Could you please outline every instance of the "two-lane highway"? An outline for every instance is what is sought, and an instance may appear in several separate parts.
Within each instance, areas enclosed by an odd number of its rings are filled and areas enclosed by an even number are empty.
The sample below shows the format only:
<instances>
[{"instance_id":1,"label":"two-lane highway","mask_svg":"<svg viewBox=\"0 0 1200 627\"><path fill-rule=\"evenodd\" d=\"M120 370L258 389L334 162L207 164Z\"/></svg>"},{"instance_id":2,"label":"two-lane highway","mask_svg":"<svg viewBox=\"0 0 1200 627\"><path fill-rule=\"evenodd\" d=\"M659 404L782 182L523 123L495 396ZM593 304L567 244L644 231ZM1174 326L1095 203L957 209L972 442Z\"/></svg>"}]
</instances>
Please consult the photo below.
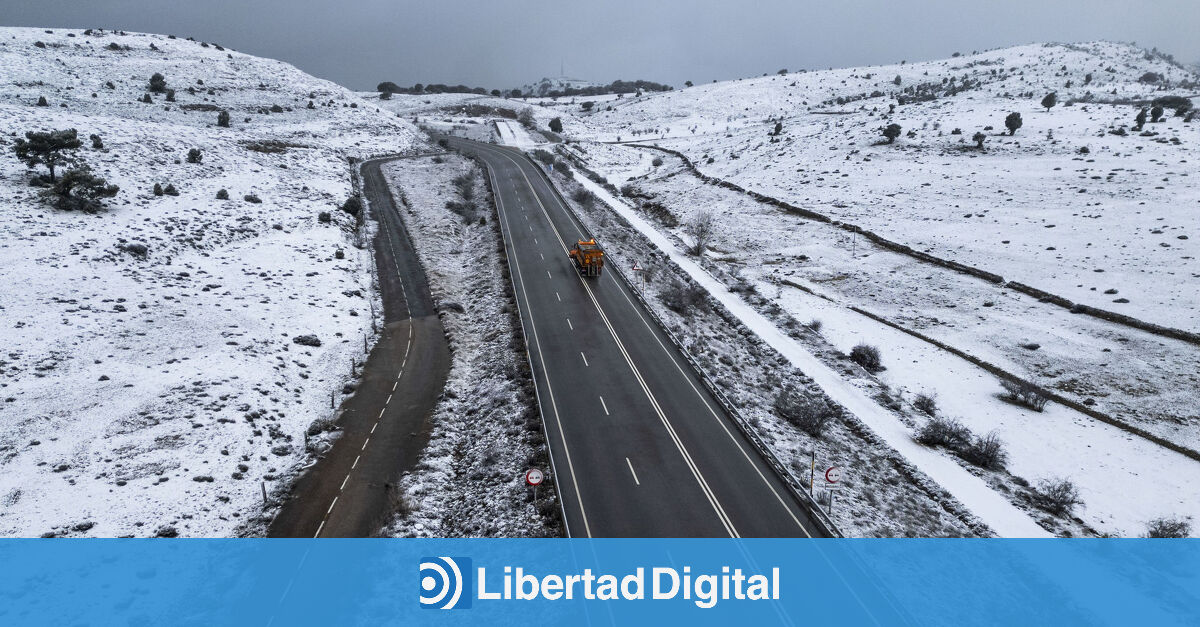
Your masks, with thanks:
<instances>
[{"instance_id":1,"label":"two-lane highway","mask_svg":"<svg viewBox=\"0 0 1200 627\"><path fill-rule=\"evenodd\" d=\"M821 526L815 523L702 385L688 363L633 296L629 287L611 269L593 280L580 277L567 256L567 247L590 236L561 202L542 170L516 150L449 137L453 147L479 157L489 169L542 413L550 443L555 478L563 503L569 533L574 536L711 537L824 536Z\"/></svg>"}]
</instances>

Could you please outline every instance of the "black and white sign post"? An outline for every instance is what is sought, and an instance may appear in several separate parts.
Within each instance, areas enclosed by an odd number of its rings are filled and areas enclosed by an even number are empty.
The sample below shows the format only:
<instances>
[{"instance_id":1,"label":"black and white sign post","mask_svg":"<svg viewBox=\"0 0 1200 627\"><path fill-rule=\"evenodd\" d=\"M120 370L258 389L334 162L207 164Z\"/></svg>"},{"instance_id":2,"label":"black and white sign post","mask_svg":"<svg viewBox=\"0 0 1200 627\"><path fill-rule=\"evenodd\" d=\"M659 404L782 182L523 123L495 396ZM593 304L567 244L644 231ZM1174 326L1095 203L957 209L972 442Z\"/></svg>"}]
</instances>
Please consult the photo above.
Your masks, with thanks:
<instances>
[{"instance_id":1,"label":"black and white sign post","mask_svg":"<svg viewBox=\"0 0 1200 627\"><path fill-rule=\"evenodd\" d=\"M637 274L639 282L640 292L644 297L644 269L635 261L631 269Z\"/></svg>"},{"instance_id":2,"label":"black and white sign post","mask_svg":"<svg viewBox=\"0 0 1200 627\"><path fill-rule=\"evenodd\" d=\"M834 499L834 492L841 487L838 484L841 478L841 471L839 467L835 466L831 466L825 471L824 475L826 482L826 488L829 494L829 500L828 511L831 515Z\"/></svg>"},{"instance_id":3,"label":"black and white sign post","mask_svg":"<svg viewBox=\"0 0 1200 627\"><path fill-rule=\"evenodd\" d=\"M532 468L525 473L524 478L527 484L532 487L534 495L534 502L537 503L538 499L537 487L541 484L544 479L543 473L540 469Z\"/></svg>"}]
</instances>

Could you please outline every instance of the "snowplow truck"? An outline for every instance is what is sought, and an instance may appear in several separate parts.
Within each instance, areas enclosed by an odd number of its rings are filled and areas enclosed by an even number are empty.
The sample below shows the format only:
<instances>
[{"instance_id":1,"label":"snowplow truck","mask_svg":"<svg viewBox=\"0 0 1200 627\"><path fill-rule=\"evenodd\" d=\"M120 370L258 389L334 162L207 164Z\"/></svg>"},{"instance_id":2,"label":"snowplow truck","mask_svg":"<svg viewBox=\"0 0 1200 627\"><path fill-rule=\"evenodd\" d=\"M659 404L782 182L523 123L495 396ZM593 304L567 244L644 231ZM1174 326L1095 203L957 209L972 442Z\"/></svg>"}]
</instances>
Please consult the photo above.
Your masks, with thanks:
<instances>
[{"instance_id":1,"label":"snowplow truck","mask_svg":"<svg viewBox=\"0 0 1200 627\"><path fill-rule=\"evenodd\" d=\"M580 240L568 252L581 276L590 277L600 277L604 263L604 252L593 239L588 241Z\"/></svg>"}]
</instances>

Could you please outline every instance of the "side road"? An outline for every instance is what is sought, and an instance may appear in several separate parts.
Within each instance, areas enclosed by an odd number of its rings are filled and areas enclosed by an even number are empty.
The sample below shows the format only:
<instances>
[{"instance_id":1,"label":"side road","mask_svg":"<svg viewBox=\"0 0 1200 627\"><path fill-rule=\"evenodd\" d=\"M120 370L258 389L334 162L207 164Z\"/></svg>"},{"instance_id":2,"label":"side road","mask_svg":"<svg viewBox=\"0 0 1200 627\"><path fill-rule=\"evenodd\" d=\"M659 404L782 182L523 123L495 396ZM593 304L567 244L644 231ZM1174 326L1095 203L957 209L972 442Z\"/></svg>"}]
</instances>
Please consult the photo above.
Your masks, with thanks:
<instances>
[{"instance_id":1,"label":"side road","mask_svg":"<svg viewBox=\"0 0 1200 627\"><path fill-rule=\"evenodd\" d=\"M337 424L342 433L328 452L297 480L292 493L268 529L269 537L367 537L382 528L392 510L393 487L404 472L412 467L429 439L429 419L445 385L450 363L449 347L424 274L380 167L395 157L367 161L361 165L363 192L372 217L379 223L373 246L384 308L384 328L363 369L363 375L356 393L344 403Z\"/></svg>"}]
</instances>

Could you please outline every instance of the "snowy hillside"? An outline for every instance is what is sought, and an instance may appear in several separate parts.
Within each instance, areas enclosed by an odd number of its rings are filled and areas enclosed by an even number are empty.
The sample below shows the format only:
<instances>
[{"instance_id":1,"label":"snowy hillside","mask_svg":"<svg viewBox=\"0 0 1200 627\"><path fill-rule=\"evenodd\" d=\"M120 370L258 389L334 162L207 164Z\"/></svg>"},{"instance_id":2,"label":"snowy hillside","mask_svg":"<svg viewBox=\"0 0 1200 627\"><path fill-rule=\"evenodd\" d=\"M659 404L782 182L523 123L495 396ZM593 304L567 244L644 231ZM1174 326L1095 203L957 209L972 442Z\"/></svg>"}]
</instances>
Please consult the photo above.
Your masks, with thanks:
<instances>
[{"instance_id":1,"label":"snowy hillside","mask_svg":"<svg viewBox=\"0 0 1200 627\"><path fill-rule=\"evenodd\" d=\"M885 369L874 377L911 403L922 393L935 399L937 415L959 421L975 434L996 434L1009 455L1003 472L971 468L1024 508L1037 481L1066 477L1079 488L1082 503L1075 515L1095 531L1136 536L1154 516L1200 516L1187 488L1200 478L1200 462L1131 432L1138 429L1191 451L1200 450L1200 348L1040 302L1037 298L884 248L833 225L803 218L745 193L705 182L679 159L664 152L605 142L655 144L685 154L700 173L851 224L932 255L970 265L1086 305L1189 331L1200 331L1200 267L1196 263L1200 192L1196 184L1200 121L1188 116L1200 90L1196 74L1161 55L1118 43L1025 46L925 63L788 74L726 82L611 102L577 116L585 129L566 128L567 150L618 187L628 185L627 201L682 247L691 241L686 225L702 210L714 212L717 227L705 267L740 290L755 289L746 300L781 307L796 326L813 320L818 334L844 355L861 342L881 347ZM1077 405L1052 404L1042 414L1002 400L996 376L978 361L1035 382ZM910 431L891 442L902 451L929 419L920 411L903 409ZM1138 110L1166 97L1162 118L1135 129ZM892 123L902 127L893 144L880 131ZM1004 121L1018 112L1023 122L1011 135ZM1048 111L1040 102L1053 91L1057 101ZM899 329L940 341L954 353ZM1082 412L1082 408L1108 417L1108 423Z\"/></svg>"},{"instance_id":2,"label":"snowy hillside","mask_svg":"<svg viewBox=\"0 0 1200 627\"><path fill-rule=\"evenodd\" d=\"M338 209L351 192L347 157L406 151L419 140L410 124L363 102L355 94L282 63L176 37L91 31L1 28L0 43L0 294L4 344L0 372L0 535L230 535L261 510L263 485L269 494L295 471L305 456L305 430L315 420L328 417L371 328L370 250L355 247L355 217ZM77 156L120 190L105 210L92 214L53 209L28 182L45 168L28 169L14 157L13 145L25 132L75 128L84 143ZM152 93L148 83L157 72L166 86ZM230 127L217 126L219 111L229 112ZM296 343L301 335L314 335L318 342ZM188 159L191 149L199 149L199 163Z\"/></svg>"},{"instance_id":3,"label":"snowy hillside","mask_svg":"<svg viewBox=\"0 0 1200 627\"><path fill-rule=\"evenodd\" d=\"M1129 45L1097 43L1082 45L1026 46L926 63L812 72L720 83L622 101L586 117L591 139L651 141L683 151L705 172L882 233L920 249L968 263L1084 303L1195 331L1200 329L1200 268L1196 264L1195 215L1200 206L1200 188L1187 178L1195 175L1200 124L1187 124L1168 107L1163 120L1132 131L1140 105L1163 96L1197 96L1200 78L1185 68ZM894 145L881 146L881 127L899 123L903 133ZM1010 136L1004 122L1011 111L1020 113L1024 124ZM1059 104L1047 112L1039 102L1054 91ZM984 133L984 150L976 150L973 135ZM782 122L782 133L772 135L776 122Z\"/></svg>"}]
</instances>

